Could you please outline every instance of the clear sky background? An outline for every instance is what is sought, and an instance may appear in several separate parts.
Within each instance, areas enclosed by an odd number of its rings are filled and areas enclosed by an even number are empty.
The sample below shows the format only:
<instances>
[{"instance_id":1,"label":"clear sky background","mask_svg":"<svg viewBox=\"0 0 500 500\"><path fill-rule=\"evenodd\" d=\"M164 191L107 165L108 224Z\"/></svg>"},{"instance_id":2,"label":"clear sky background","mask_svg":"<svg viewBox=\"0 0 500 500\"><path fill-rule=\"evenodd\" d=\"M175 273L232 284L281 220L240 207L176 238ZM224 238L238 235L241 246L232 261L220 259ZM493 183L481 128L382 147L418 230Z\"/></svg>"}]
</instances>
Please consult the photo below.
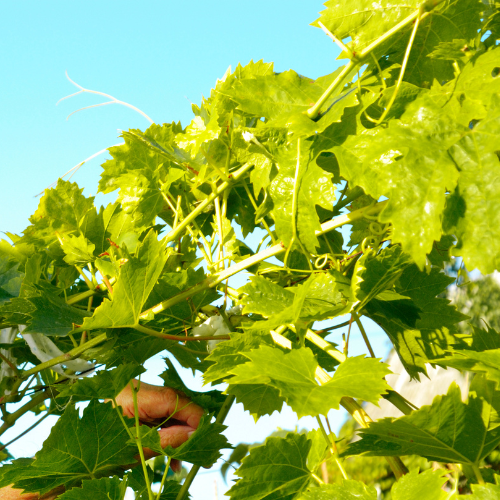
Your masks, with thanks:
<instances>
[{"instance_id":1,"label":"clear sky background","mask_svg":"<svg viewBox=\"0 0 500 500\"><path fill-rule=\"evenodd\" d=\"M35 196L72 167L100 150L121 142L120 131L132 128L146 129L149 124L142 116L122 106L112 105L81 111L66 120L67 115L81 107L107 101L100 96L80 95L55 105L59 99L77 91L65 77L64 71L81 86L110 94L139 108L158 123L179 121L186 127L192 117L191 102L198 104L230 66L261 59L274 62L276 71L294 70L313 79L331 72L340 64L336 60L339 50L319 29L309 26L322 8L322 1L276 0L245 2L221 0L214 2L195 0L189 2L157 1L88 1L82 2L20 0L16 2L3 2L0 20L0 175L0 231L19 233L28 225L28 218L36 209L39 199ZM231 443L260 441L278 427L293 429L298 422L290 410L264 418L255 426L252 418L237 405L228 417L228 437ZM96 195L101 163L107 158L103 155L83 166L73 178L89 194ZM226 488L218 472L201 474L191 491L194 500L214 499L214 481L218 481L219 499ZM45 424L9 448L17 456L31 456L39 449L51 426ZM387 345L381 332L367 324L375 339L378 356L386 355ZM150 371L148 381L162 383L153 377L164 370L162 361L158 358L149 364ZM335 412L331 417L337 430L346 416L343 412ZM200 386L200 381L182 371L192 389ZM28 423L29 418L5 437L4 442L13 437ZM311 419L303 419L298 426L313 427L316 423ZM104 204L102 194L97 201Z\"/></svg>"}]
</instances>

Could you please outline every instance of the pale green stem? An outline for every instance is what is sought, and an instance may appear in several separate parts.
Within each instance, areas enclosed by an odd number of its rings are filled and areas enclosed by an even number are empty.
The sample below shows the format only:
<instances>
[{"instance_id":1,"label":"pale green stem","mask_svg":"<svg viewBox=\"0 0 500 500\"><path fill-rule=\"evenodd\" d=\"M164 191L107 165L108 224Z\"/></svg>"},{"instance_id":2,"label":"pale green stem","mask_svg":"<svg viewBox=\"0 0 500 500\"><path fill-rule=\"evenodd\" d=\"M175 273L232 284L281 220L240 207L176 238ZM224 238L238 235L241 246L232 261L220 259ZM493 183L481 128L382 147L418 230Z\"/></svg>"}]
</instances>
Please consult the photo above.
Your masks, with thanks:
<instances>
[{"instance_id":1,"label":"pale green stem","mask_svg":"<svg viewBox=\"0 0 500 500\"><path fill-rule=\"evenodd\" d=\"M235 264L224 270L214 274L196 285L170 298L143 312L140 316L141 319L147 319L149 313L157 314L188 298L200 292L210 288L215 288L220 283L232 276L262 261L280 254L286 250L281 244L277 244L247 258L240 262ZM387 205L388 201L383 201L371 206L362 208L347 214L344 214L322 224L320 230L315 231L315 235L319 236L344 225L349 224L366 216L372 214L377 213Z\"/></svg>"},{"instance_id":2,"label":"pale green stem","mask_svg":"<svg viewBox=\"0 0 500 500\"><path fill-rule=\"evenodd\" d=\"M347 358L342 352L336 349L333 345L326 341L321 337L311 330L307 330L305 338L314 344L335 359L340 363L344 362Z\"/></svg>"},{"instance_id":3,"label":"pale green stem","mask_svg":"<svg viewBox=\"0 0 500 500\"><path fill-rule=\"evenodd\" d=\"M118 404L115 397L114 399L113 397L112 402L114 407L124 428L125 428L130 438L130 439L135 441L135 439L132 432L125 422L123 415Z\"/></svg>"},{"instance_id":4,"label":"pale green stem","mask_svg":"<svg viewBox=\"0 0 500 500\"><path fill-rule=\"evenodd\" d=\"M297 237L297 211L298 193L300 185L300 166L301 144L301 138L299 138L297 142L297 159L295 173L294 184L294 188L292 198L292 236L285 254L284 261L284 267L287 267L288 256Z\"/></svg>"},{"instance_id":5,"label":"pale green stem","mask_svg":"<svg viewBox=\"0 0 500 500\"><path fill-rule=\"evenodd\" d=\"M343 84L345 78L348 74L358 63L351 60L349 62L343 69L318 100L313 106L306 111L306 114L309 118L314 119L318 117L320 113L322 105L327 101L330 96L339 86Z\"/></svg>"},{"instance_id":6,"label":"pale green stem","mask_svg":"<svg viewBox=\"0 0 500 500\"><path fill-rule=\"evenodd\" d=\"M472 465L472 470L473 468L474 473L479 484L484 485L485 483L484 479L482 475L478 466L476 465Z\"/></svg>"},{"instance_id":7,"label":"pale green stem","mask_svg":"<svg viewBox=\"0 0 500 500\"><path fill-rule=\"evenodd\" d=\"M248 184L244 181L243 180L242 184L252 205L257 212L258 208L258 207L255 199L247 185ZM276 240L273 234L268 225L264 219L260 222L267 232L271 239L273 244L276 244Z\"/></svg>"},{"instance_id":8,"label":"pale green stem","mask_svg":"<svg viewBox=\"0 0 500 500\"><path fill-rule=\"evenodd\" d=\"M22 373L22 377L26 378L43 370L51 367L57 364L63 363L73 359L77 357L84 352L89 349L103 342L107 339L107 335L108 334L104 333L94 338L89 340L84 344L73 349L63 355L54 358L50 360L35 366L35 367Z\"/></svg>"},{"instance_id":9,"label":"pale green stem","mask_svg":"<svg viewBox=\"0 0 500 500\"><path fill-rule=\"evenodd\" d=\"M189 336L183 337L176 335L171 335L165 334L149 328L142 325L135 325L131 327L140 332L153 336L167 340L182 341L182 342L191 341L196 341L219 340L228 340L231 338L228 336Z\"/></svg>"},{"instance_id":10,"label":"pale green stem","mask_svg":"<svg viewBox=\"0 0 500 500\"><path fill-rule=\"evenodd\" d=\"M320 485L324 485L325 484L316 474L312 473L311 475Z\"/></svg>"},{"instance_id":11,"label":"pale green stem","mask_svg":"<svg viewBox=\"0 0 500 500\"><path fill-rule=\"evenodd\" d=\"M319 416L316 418L321 430L322 434L330 449L330 451L334 457L338 467L341 473L345 480L349 479L345 470L338 456L338 451L334 445L334 444L330 439L327 433Z\"/></svg>"},{"instance_id":12,"label":"pale green stem","mask_svg":"<svg viewBox=\"0 0 500 500\"><path fill-rule=\"evenodd\" d=\"M0 428L0 436L11 427L15 424L18 419L29 411L30 411L51 396L51 392L48 388L45 391L31 399L31 400L16 411L10 414L4 418L4 422Z\"/></svg>"},{"instance_id":13,"label":"pale green stem","mask_svg":"<svg viewBox=\"0 0 500 500\"><path fill-rule=\"evenodd\" d=\"M162 490L164 486L167 476L171 461L171 457L167 457L167 461L160 485L160 486L156 500L160 500Z\"/></svg>"},{"instance_id":14,"label":"pale green stem","mask_svg":"<svg viewBox=\"0 0 500 500\"><path fill-rule=\"evenodd\" d=\"M415 21L414 27L411 34L410 39L408 43L403 61L395 88L387 105L386 108L380 117L376 122L378 124L382 123L385 118L391 109L399 92L405 72L407 64L410 54L411 50L418 28L421 17L421 11L419 8L419 13Z\"/></svg>"},{"instance_id":15,"label":"pale green stem","mask_svg":"<svg viewBox=\"0 0 500 500\"><path fill-rule=\"evenodd\" d=\"M372 348L365 330L363 326L357 313L353 312L352 311L352 315L361 333L365 343L372 358L376 357Z\"/></svg>"},{"instance_id":16,"label":"pale green stem","mask_svg":"<svg viewBox=\"0 0 500 500\"><path fill-rule=\"evenodd\" d=\"M187 494L190 487L200 468L201 467L197 465L193 465L186 478L175 500L183 500ZM216 423L223 423L235 399L236 396L228 395L225 400L222 407L220 409L216 418Z\"/></svg>"},{"instance_id":17,"label":"pale green stem","mask_svg":"<svg viewBox=\"0 0 500 500\"><path fill-rule=\"evenodd\" d=\"M244 164L239 170L234 173L228 181L224 182L202 202L198 205L196 209L189 214L178 226L177 228L171 230L165 237L167 243L175 240L188 224L189 224L201 213L220 195L237 181L249 170L254 166L250 164Z\"/></svg>"},{"instance_id":18,"label":"pale green stem","mask_svg":"<svg viewBox=\"0 0 500 500\"><path fill-rule=\"evenodd\" d=\"M177 227L179 218L181 219L183 218L182 207L178 204L177 208L173 205L167 194L162 191L162 195L165 200L175 215L175 218L173 226L174 230ZM189 225L185 227L189 233L196 243L198 248L200 249L210 266L213 264L211 256L206 250L204 245L200 243L195 233ZM207 248L210 249L209 245L196 222L193 220L192 222L195 229L201 237L206 245ZM178 202L180 199L178 197Z\"/></svg>"},{"instance_id":19,"label":"pale green stem","mask_svg":"<svg viewBox=\"0 0 500 500\"><path fill-rule=\"evenodd\" d=\"M434 8L445 0L427 0L414 12L408 16L395 26L381 36L360 52L356 54L352 53L353 57L333 82L314 105L306 111L307 116L312 119L318 118L322 105L327 101L330 96L343 82L344 78L356 65L361 63L367 55L374 51L377 47L395 34L403 29L419 17L423 20ZM421 16L421 12L424 12Z\"/></svg>"},{"instance_id":20,"label":"pale green stem","mask_svg":"<svg viewBox=\"0 0 500 500\"><path fill-rule=\"evenodd\" d=\"M223 222L220 204L220 198L216 197L214 201L215 203L215 211L216 221L218 228L219 245L218 256L218 261L222 270L225 268L224 257L224 241Z\"/></svg>"},{"instance_id":21,"label":"pale green stem","mask_svg":"<svg viewBox=\"0 0 500 500\"><path fill-rule=\"evenodd\" d=\"M140 432L139 415L137 397L137 392L139 388L134 387L133 381L130 383L132 390L133 399L134 407L135 427L136 431L136 441L139 452L140 457L144 475L146 485L148 493L149 500L154 500L153 492L152 492L148 474L147 467L142 446Z\"/></svg>"}]
</instances>

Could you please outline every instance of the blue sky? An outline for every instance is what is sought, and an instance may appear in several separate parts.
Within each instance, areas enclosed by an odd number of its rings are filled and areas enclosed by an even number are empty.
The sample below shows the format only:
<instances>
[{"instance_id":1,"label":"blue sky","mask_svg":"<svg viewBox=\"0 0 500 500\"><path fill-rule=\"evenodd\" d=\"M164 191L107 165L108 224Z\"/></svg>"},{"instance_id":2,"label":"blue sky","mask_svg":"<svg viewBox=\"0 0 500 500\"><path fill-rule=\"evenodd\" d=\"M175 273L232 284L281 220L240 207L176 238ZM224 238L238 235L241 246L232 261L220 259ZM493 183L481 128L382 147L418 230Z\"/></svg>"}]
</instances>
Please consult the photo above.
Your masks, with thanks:
<instances>
[{"instance_id":1,"label":"blue sky","mask_svg":"<svg viewBox=\"0 0 500 500\"><path fill-rule=\"evenodd\" d=\"M250 59L274 61L277 72L293 68L299 73L314 78L332 72L337 66L338 48L319 30L309 26L322 8L321 1L275 0L244 2L220 0L216 2L128 1L44 2L30 1L3 2L0 20L0 64L2 71L0 82L0 170L1 176L0 231L21 233L39 202L35 196L73 166L97 152L119 142L120 130L147 128L149 122L132 110L116 105L106 106L79 112L66 121L67 115L81 107L106 101L98 96L80 95L56 105L58 99L77 91L65 77L65 71L82 86L107 93L136 106L158 123L181 120L184 126L192 119L191 102L199 103L203 95L208 95L217 78L222 77L229 65L246 64ZM277 427L293 428L297 423L291 411L263 419L256 427L251 417L236 407L229 416L229 439L235 444L262 440ZM73 179L89 194L95 195L104 155L83 166ZM48 425L28 435L10 450L18 456L32 454L40 447L49 429ZM213 498L213 481L219 480L219 498L226 488L217 473L201 475L193 490L193 499ZM155 383L154 374L164 371L160 359L151 363L150 381ZM385 341L378 332L380 356L386 353ZM334 427L338 428L345 416L337 412ZM302 427L315 425L312 419L301 422ZM191 388L199 387L199 381L191 379ZM5 437L5 441L17 434L18 428Z\"/></svg>"}]
</instances>

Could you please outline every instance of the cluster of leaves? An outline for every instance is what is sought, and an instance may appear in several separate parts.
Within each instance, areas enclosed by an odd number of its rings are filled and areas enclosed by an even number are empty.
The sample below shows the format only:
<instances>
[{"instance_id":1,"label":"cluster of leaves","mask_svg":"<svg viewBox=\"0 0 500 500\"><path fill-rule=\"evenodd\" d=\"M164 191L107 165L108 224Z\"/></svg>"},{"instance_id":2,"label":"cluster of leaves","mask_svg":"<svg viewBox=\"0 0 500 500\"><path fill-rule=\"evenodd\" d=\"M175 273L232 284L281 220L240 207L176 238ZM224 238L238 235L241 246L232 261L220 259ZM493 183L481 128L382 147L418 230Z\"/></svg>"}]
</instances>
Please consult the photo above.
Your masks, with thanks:
<instances>
[{"instance_id":1,"label":"cluster of leaves","mask_svg":"<svg viewBox=\"0 0 500 500\"><path fill-rule=\"evenodd\" d=\"M255 62L227 72L200 106L193 105L194 119L186 128L175 122L122 133L126 144L110 148L98 188L103 193L118 191L117 202L98 209L76 184L60 180L55 188L46 191L25 232L0 243L0 325L2 329L1 434L27 411L63 414L35 459L19 459L0 468L0 484L43 493L64 487L62 498L122 498L127 484L142 498L150 498L151 470L124 472L138 454L132 436L139 431L142 443L157 453L210 468L228 447L222 422L234 399L257 419L288 405L300 416L322 417L342 405L359 420L362 438L338 453L335 437L324 430L270 438L244 458L228 495L234 499L378 498L375 489L348 477L342 465L345 456L385 456L398 480L391 489L392 498L448 498L457 493L458 478L443 475L450 469L408 473L399 456L411 455L469 470L471 498L496 498L500 495L495 476L480 466L500 442L498 410L500 373L500 334L476 327L470 336L459 335L458 324L467 318L441 296L453 280L443 272L451 256L460 256L467 268L489 273L500 267L500 213L495 207L500 196L498 139L500 135L500 6L493 0L382 1L378 2L328 0L316 24L333 33L349 62L331 74L312 80L291 70L276 74L271 63ZM169 362L164 383L185 393L207 411L198 429L182 447L162 449L156 430L139 430L102 399L114 399L131 378L139 376L145 361L162 351L202 376L205 384L227 384L224 392L197 393L186 388ZM363 316L376 322L387 334L411 378L425 376L428 362L477 374L467 396L453 386L429 406L415 410L387 385L388 366L376 358L362 324ZM371 356L349 356L349 345L340 351L327 337L334 327L319 331L315 322L345 317L360 327ZM383 396L407 414L371 423L359 403L377 403ZM345 477L336 484L321 484L317 473L323 461L333 458ZM220 315L230 336L189 336L213 316ZM165 481L160 498L183 500L196 470L194 466L182 488L174 481ZM76 358L105 368L90 378L79 379L69 360ZM226 280L243 271L251 273L247 284L235 291ZM243 307L240 315L225 314L230 302ZM91 401L80 419L74 402ZM264 236L257 249L248 242ZM12 413L10 403L25 403Z\"/></svg>"}]
</instances>

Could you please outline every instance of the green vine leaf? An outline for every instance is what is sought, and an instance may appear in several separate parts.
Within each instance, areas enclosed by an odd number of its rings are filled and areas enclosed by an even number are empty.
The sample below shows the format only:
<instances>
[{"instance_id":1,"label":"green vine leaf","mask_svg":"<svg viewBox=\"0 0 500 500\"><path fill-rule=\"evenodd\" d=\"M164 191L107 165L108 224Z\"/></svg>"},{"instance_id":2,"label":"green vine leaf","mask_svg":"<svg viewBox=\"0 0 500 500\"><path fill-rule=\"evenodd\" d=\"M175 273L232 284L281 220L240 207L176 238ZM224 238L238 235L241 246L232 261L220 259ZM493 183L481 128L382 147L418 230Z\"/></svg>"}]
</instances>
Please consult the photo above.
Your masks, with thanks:
<instances>
[{"instance_id":1,"label":"green vine leaf","mask_svg":"<svg viewBox=\"0 0 500 500\"><path fill-rule=\"evenodd\" d=\"M348 3L341 0L328 0L323 4L326 8L312 25L319 27L318 21L325 25L340 40L351 38L349 45L352 50L358 52L367 46L417 9L420 2L416 0L411 0L402 4L398 1L388 0L378 3L374 3L368 0L358 0Z\"/></svg>"},{"instance_id":2,"label":"green vine leaf","mask_svg":"<svg viewBox=\"0 0 500 500\"><path fill-rule=\"evenodd\" d=\"M373 423L366 429L360 430L361 440L350 444L342 456L360 455L373 456L396 456L418 454L430 460L458 463L477 466L482 458L489 454L500 442L500 431L496 423L498 416L498 397L493 384L480 377L476 377L471 387L468 404L462 402L460 390L456 384L452 384L446 395L436 397L431 406L425 406L409 415L397 419L385 418Z\"/></svg>"},{"instance_id":3,"label":"green vine leaf","mask_svg":"<svg viewBox=\"0 0 500 500\"><path fill-rule=\"evenodd\" d=\"M252 448L249 455L243 459L242 464L236 473L240 478L229 490L228 495L233 500L262 500L268 498L278 498L282 500L291 500L306 487L310 480L311 474L306 464L311 445L311 441L306 436L290 433L284 438L268 438L263 446Z\"/></svg>"},{"instance_id":4,"label":"green vine leaf","mask_svg":"<svg viewBox=\"0 0 500 500\"><path fill-rule=\"evenodd\" d=\"M456 335L456 324L468 318L456 310L447 299L437 297L454 279L447 276L438 269L433 267L430 274L420 271L416 265L411 265L404 270L395 287L395 292L411 300L388 302L372 299L365 308L364 313L382 327L391 340L404 367L411 377L419 379L419 373L426 374L426 363L442 357L447 350L467 346ZM415 308L418 312L418 319L414 316Z\"/></svg>"},{"instance_id":5,"label":"green vine leaf","mask_svg":"<svg viewBox=\"0 0 500 500\"><path fill-rule=\"evenodd\" d=\"M103 404L96 400L92 400L80 420L78 410L70 405L54 426L42 449L35 456L34 460L21 459L3 467L4 472L0 480L0 487L12 484L17 488L43 494L58 486L69 487L84 479L90 479L123 473L122 466L127 466L135 463L136 446L127 445L128 433L111 403Z\"/></svg>"},{"instance_id":6,"label":"green vine leaf","mask_svg":"<svg viewBox=\"0 0 500 500\"><path fill-rule=\"evenodd\" d=\"M122 500L124 497L127 484L121 481L118 477L115 476L111 478L103 478L96 480L84 480L81 488L74 488L57 497L62 500Z\"/></svg>"},{"instance_id":7,"label":"green vine leaf","mask_svg":"<svg viewBox=\"0 0 500 500\"><path fill-rule=\"evenodd\" d=\"M300 418L307 415L314 416L327 415L331 408L338 409L341 398L347 396L357 398L377 404L382 394L389 389L383 377L390 372L386 365L373 358L355 357L349 358L337 368L332 380L322 385L318 384L315 379L315 373L318 366L317 360L309 348L296 348L285 354L280 349L264 346L257 349L243 354L251 361L234 368L231 372L235 376L229 379L230 385L241 384L247 385L258 384L268 384L279 390L280 394L297 414Z\"/></svg>"},{"instance_id":8,"label":"green vine leaf","mask_svg":"<svg viewBox=\"0 0 500 500\"><path fill-rule=\"evenodd\" d=\"M342 480L341 484L327 484L312 488L301 496L300 500L373 500L377 500L377 490L372 486L368 486L359 481L349 480Z\"/></svg>"},{"instance_id":9,"label":"green vine leaf","mask_svg":"<svg viewBox=\"0 0 500 500\"><path fill-rule=\"evenodd\" d=\"M62 398L69 397L73 397L73 401L81 401L95 399L114 399L128 383L133 379L146 371L143 367L133 363L120 365L117 369L100 371L94 376L77 380L74 384L62 386L62 390L59 391L58 397Z\"/></svg>"},{"instance_id":10,"label":"green vine leaf","mask_svg":"<svg viewBox=\"0 0 500 500\"><path fill-rule=\"evenodd\" d=\"M104 299L103 303L95 310L92 318L86 318L79 330L90 330L100 328L114 328L132 326L138 324L140 314L146 301L161 273L166 260L165 243L157 241L155 232L151 229L138 247L134 256L129 256L128 261L121 268L119 277L114 289L112 300Z\"/></svg>"},{"instance_id":11,"label":"green vine leaf","mask_svg":"<svg viewBox=\"0 0 500 500\"><path fill-rule=\"evenodd\" d=\"M215 422L210 422L211 416L204 415L201 420L199 426L186 442L175 449L168 445L164 450L165 454L172 458L174 458L207 468L211 468L221 456L220 450L223 449L233 448L222 433L228 427Z\"/></svg>"}]
</instances>

